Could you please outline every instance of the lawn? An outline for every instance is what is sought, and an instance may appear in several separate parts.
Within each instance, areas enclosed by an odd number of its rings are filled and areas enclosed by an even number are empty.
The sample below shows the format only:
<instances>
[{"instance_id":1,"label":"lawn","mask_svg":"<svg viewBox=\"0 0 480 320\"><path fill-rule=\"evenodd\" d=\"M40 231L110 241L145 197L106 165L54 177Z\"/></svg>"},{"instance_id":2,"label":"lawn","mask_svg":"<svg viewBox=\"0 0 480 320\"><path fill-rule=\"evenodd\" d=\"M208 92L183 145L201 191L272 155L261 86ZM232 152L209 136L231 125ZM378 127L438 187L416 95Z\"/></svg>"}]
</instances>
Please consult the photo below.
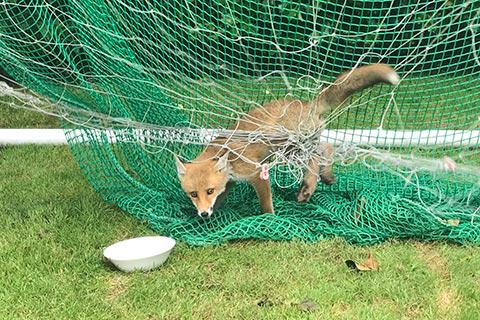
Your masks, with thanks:
<instances>
[{"instance_id":1,"label":"lawn","mask_svg":"<svg viewBox=\"0 0 480 320\"><path fill-rule=\"evenodd\" d=\"M334 319L477 319L480 308L480 248L443 243L392 242L366 247L350 245L337 238L310 244L297 241L283 242L243 241L201 248L179 243L165 265L154 271L146 273L123 274L115 270L102 260L102 248L118 240L153 233L146 225L105 202L93 192L66 147L45 147L23 146L0 149L0 314L1 319ZM38 116L33 121L28 113L12 111L1 106L2 126L55 126L55 121ZM345 260L363 261L370 251L381 266L378 271L359 273L347 268ZM311 301L311 308L305 308L304 299Z\"/></svg>"},{"instance_id":2,"label":"lawn","mask_svg":"<svg viewBox=\"0 0 480 320\"><path fill-rule=\"evenodd\" d=\"M478 248L444 243L424 244L412 242L393 242L367 247L348 245L339 238L317 243L244 241L217 246L198 248L179 243L165 265L152 272L127 275L114 270L102 261L102 248L115 241L134 236L152 234L148 227L104 202L93 192L75 164L66 147L37 147L28 146L0 149L0 213L0 254L2 266L0 280L0 319L243 319L317 319L344 318L369 319L475 319L480 307L480 257ZM379 272L358 273L345 267L345 259L364 260L371 251L380 264ZM305 311L297 304L308 297L318 306L315 310Z\"/></svg>"},{"instance_id":3,"label":"lawn","mask_svg":"<svg viewBox=\"0 0 480 320\"><path fill-rule=\"evenodd\" d=\"M28 110L22 109L12 108L11 105L15 105L15 100L12 98L3 96L0 96L0 128L59 128L59 122L57 118L53 117L48 117L38 112L32 112Z\"/></svg>"}]
</instances>

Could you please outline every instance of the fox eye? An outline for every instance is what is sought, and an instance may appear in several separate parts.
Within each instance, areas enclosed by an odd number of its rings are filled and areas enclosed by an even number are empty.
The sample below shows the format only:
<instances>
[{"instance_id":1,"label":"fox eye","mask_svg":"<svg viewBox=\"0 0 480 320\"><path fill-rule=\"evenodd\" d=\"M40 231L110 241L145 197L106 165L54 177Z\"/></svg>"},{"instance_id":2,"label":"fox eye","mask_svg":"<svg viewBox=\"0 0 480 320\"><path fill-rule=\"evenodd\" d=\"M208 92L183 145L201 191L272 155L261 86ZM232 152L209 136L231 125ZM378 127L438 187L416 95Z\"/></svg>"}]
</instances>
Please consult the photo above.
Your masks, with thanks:
<instances>
[{"instance_id":1,"label":"fox eye","mask_svg":"<svg viewBox=\"0 0 480 320\"><path fill-rule=\"evenodd\" d=\"M208 189L207 190L207 194L209 195L213 194L214 190L214 188L210 188Z\"/></svg>"},{"instance_id":2,"label":"fox eye","mask_svg":"<svg viewBox=\"0 0 480 320\"><path fill-rule=\"evenodd\" d=\"M198 193L194 191L195 192L191 192L190 195L192 198L197 198L198 197Z\"/></svg>"}]
</instances>

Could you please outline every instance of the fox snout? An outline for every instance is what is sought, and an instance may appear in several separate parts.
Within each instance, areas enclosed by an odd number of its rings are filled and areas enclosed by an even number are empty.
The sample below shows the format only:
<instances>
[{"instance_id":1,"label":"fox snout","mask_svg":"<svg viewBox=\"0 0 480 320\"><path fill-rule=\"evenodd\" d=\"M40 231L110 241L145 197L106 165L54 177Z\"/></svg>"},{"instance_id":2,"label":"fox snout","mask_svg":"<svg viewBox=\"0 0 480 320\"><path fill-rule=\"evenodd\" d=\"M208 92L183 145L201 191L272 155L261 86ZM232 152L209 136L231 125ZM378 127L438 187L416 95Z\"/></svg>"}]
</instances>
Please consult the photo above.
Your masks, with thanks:
<instances>
[{"instance_id":1,"label":"fox snout","mask_svg":"<svg viewBox=\"0 0 480 320\"><path fill-rule=\"evenodd\" d=\"M213 212L213 211L211 208L210 210L204 211L198 211L198 214L201 218L206 219L210 217Z\"/></svg>"},{"instance_id":2,"label":"fox snout","mask_svg":"<svg viewBox=\"0 0 480 320\"><path fill-rule=\"evenodd\" d=\"M197 209L197 213L201 218L206 219L210 218L210 217L213 213L213 204L205 206L199 206L199 205L194 203Z\"/></svg>"}]
</instances>

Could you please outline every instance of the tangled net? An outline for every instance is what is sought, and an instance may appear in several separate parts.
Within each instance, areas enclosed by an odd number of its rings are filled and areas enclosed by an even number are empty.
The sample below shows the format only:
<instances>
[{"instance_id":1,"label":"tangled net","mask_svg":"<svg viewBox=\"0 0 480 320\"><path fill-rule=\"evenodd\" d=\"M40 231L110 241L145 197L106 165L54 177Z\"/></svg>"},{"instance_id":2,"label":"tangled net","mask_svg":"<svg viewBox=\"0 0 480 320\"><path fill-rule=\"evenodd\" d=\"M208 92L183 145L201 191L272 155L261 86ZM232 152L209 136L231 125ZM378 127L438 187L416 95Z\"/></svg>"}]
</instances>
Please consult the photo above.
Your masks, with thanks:
<instances>
[{"instance_id":1,"label":"tangled net","mask_svg":"<svg viewBox=\"0 0 480 320\"><path fill-rule=\"evenodd\" d=\"M21 3L0 2L0 48L1 66L12 79L29 91L2 84L0 88L5 104L58 116L62 119L71 149L81 168L95 190L107 200L142 220L159 232L195 245L214 244L230 240L251 238L281 240L297 238L312 241L338 235L353 243L370 244L393 238L412 238L422 240L445 239L462 243L480 242L479 216L480 212L480 93L479 1L285 1L281 0L253 1L210 0L206 1L92 1L54 0L49 2L30 0ZM276 145L275 151L268 160L277 214L259 214L258 202L252 188L245 184L237 185L221 209L205 221L191 214L194 209L188 198L180 191L173 154L191 160L216 137ZM398 86L379 86L365 90L325 116L325 130L294 130L278 127L272 134L261 130L247 132L227 129L254 108L262 108L265 103L285 98L310 101L332 84L336 75L345 70L376 62L387 63L395 67L402 78ZM295 203L295 194L308 161L325 141L335 145L334 168L338 182L331 186L320 185L308 204Z\"/></svg>"}]
</instances>

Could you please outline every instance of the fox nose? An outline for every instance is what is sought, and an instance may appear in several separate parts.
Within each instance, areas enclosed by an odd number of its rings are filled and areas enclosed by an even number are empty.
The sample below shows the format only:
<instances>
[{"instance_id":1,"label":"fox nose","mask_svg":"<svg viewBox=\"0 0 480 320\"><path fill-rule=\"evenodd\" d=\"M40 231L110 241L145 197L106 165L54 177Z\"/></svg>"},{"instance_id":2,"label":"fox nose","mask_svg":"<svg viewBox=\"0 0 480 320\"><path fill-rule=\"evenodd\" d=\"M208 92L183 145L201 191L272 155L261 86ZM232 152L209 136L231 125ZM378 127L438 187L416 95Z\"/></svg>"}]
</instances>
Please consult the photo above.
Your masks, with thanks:
<instances>
[{"instance_id":1,"label":"fox nose","mask_svg":"<svg viewBox=\"0 0 480 320\"><path fill-rule=\"evenodd\" d=\"M204 211L205 212L201 212L200 215L202 218L207 218L209 216L208 212Z\"/></svg>"}]
</instances>

